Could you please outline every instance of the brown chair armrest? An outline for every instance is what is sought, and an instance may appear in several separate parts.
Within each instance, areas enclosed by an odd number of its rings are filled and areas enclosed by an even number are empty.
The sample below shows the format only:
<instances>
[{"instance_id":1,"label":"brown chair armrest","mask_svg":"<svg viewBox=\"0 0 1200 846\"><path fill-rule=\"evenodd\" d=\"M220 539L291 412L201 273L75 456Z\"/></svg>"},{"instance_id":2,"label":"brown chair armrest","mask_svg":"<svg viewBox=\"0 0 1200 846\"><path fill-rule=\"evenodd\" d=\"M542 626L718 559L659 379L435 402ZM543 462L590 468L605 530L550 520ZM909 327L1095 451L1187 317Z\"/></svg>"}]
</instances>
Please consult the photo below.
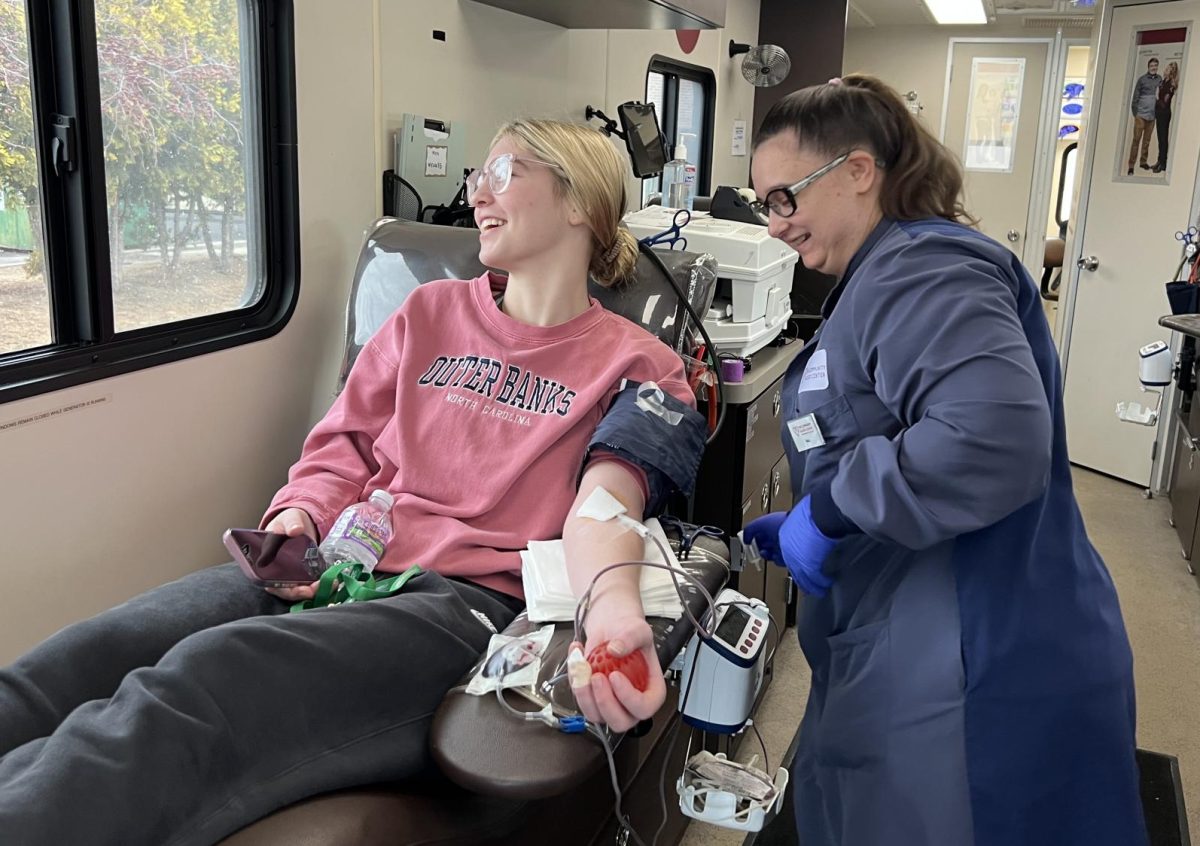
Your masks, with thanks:
<instances>
[{"instance_id":1,"label":"brown chair armrest","mask_svg":"<svg viewBox=\"0 0 1200 846\"><path fill-rule=\"evenodd\" d=\"M442 771L453 781L467 789L480 794L526 800L559 795L584 782L607 764L603 747L590 735L571 735L556 731L539 722L520 721L503 710L493 694L475 697L457 690L448 694L436 713L431 732L431 752ZM728 578L728 546L723 542L702 536L696 539L689 560L681 563L715 595ZM651 618L661 667L667 667L691 636L693 628L686 615L678 621ZM568 649L572 634L571 623L558 623L543 669L543 677L554 671ZM693 586L684 587L688 606L698 618L707 610L705 600ZM527 634L540 627L521 614L504 632L511 635ZM535 705L509 690L508 701L521 710L537 710Z\"/></svg>"}]
</instances>

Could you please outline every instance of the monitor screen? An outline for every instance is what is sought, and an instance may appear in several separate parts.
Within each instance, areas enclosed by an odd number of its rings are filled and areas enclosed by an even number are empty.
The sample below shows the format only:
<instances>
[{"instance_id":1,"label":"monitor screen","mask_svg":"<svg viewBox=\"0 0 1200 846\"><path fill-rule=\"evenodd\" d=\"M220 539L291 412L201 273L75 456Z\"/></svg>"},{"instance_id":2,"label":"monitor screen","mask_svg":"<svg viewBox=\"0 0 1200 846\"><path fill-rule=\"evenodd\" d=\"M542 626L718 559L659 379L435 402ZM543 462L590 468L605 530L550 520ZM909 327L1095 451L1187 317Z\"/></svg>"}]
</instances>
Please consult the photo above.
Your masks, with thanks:
<instances>
[{"instance_id":1,"label":"monitor screen","mask_svg":"<svg viewBox=\"0 0 1200 846\"><path fill-rule=\"evenodd\" d=\"M631 158L634 172L638 178L644 178L660 174L667 160L666 151L659 127L654 104L645 104L632 101L619 105L618 112L628 151Z\"/></svg>"},{"instance_id":2,"label":"monitor screen","mask_svg":"<svg viewBox=\"0 0 1200 846\"><path fill-rule=\"evenodd\" d=\"M729 606L714 633L716 638L732 645L737 645L741 635L750 616L747 612L737 607Z\"/></svg>"}]
</instances>

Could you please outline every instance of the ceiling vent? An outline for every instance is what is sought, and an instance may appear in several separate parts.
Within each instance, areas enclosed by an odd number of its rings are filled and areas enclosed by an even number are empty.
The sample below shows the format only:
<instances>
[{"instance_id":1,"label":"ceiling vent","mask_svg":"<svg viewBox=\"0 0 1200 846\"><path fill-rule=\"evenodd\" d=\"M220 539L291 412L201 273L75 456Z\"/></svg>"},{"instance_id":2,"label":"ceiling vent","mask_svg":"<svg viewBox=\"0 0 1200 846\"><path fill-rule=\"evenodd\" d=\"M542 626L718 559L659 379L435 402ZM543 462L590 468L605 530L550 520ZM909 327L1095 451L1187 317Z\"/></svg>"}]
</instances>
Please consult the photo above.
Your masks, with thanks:
<instances>
[{"instance_id":1,"label":"ceiling vent","mask_svg":"<svg viewBox=\"0 0 1200 846\"><path fill-rule=\"evenodd\" d=\"M1093 15L1043 16L1035 16L1027 15L1022 20L1022 25L1028 28L1051 29L1091 29L1095 20Z\"/></svg>"},{"instance_id":2,"label":"ceiling vent","mask_svg":"<svg viewBox=\"0 0 1200 846\"><path fill-rule=\"evenodd\" d=\"M1037 12L1051 13L1068 12L1072 8L1068 0L991 0L992 11L997 15L1016 15Z\"/></svg>"}]
</instances>

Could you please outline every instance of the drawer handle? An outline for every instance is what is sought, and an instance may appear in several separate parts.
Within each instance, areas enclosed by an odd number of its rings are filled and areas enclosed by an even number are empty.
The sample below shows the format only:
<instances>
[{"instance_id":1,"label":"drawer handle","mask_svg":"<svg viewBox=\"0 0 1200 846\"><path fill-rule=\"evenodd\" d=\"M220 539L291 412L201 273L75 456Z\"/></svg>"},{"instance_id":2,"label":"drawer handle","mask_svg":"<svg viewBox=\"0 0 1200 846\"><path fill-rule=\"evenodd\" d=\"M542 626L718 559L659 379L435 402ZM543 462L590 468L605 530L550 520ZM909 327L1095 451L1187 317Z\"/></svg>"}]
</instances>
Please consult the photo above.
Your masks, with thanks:
<instances>
[{"instance_id":1,"label":"drawer handle","mask_svg":"<svg viewBox=\"0 0 1200 846\"><path fill-rule=\"evenodd\" d=\"M777 390L773 396L772 407L773 417L777 417L780 415L782 399L781 398L781 391Z\"/></svg>"},{"instance_id":2,"label":"drawer handle","mask_svg":"<svg viewBox=\"0 0 1200 846\"><path fill-rule=\"evenodd\" d=\"M779 470L775 470L772 475L772 496L776 498L779 494L781 489L781 473Z\"/></svg>"},{"instance_id":3,"label":"drawer handle","mask_svg":"<svg viewBox=\"0 0 1200 846\"><path fill-rule=\"evenodd\" d=\"M761 493L761 502L762 510L765 514L768 510L770 505L770 488L769 484L764 484Z\"/></svg>"}]
</instances>

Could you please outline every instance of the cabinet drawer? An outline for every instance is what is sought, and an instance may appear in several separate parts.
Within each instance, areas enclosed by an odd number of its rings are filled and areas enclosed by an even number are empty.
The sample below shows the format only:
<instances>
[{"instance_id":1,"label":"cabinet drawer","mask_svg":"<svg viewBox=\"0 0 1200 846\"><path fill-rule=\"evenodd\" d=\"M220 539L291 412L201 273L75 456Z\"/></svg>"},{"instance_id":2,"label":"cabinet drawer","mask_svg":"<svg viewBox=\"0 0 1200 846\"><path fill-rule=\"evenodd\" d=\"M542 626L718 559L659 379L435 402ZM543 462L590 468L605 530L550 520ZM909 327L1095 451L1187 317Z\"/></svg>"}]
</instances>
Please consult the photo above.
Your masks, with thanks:
<instances>
[{"instance_id":1,"label":"cabinet drawer","mask_svg":"<svg viewBox=\"0 0 1200 846\"><path fill-rule=\"evenodd\" d=\"M1178 432L1171 488L1169 496L1172 509L1172 518L1184 557L1190 559L1195 541L1195 530L1200 509L1200 457L1187 429L1180 421L1176 421Z\"/></svg>"},{"instance_id":2,"label":"cabinet drawer","mask_svg":"<svg viewBox=\"0 0 1200 846\"><path fill-rule=\"evenodd\" d=\"M790 468L786 455L777 461L771 472L771 496L770 511L791 510L793 503L793 493L790 481Z\"/></svg>"},{"instance_id":3,"label":"cabinet drawer","mask_svg":"<svg viewBox=\"0 0 1200 846\"><path fill-rule=\"evenodd\" d=\"M744 464L741 491L741 500L751 497L783 453L780 431L782 406L783 377L780 377L752 403L746 408L745 443Z\"/></svg>"}]
</instances>

